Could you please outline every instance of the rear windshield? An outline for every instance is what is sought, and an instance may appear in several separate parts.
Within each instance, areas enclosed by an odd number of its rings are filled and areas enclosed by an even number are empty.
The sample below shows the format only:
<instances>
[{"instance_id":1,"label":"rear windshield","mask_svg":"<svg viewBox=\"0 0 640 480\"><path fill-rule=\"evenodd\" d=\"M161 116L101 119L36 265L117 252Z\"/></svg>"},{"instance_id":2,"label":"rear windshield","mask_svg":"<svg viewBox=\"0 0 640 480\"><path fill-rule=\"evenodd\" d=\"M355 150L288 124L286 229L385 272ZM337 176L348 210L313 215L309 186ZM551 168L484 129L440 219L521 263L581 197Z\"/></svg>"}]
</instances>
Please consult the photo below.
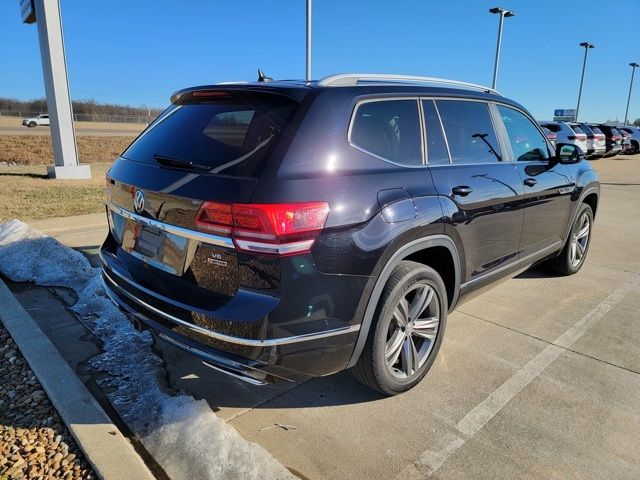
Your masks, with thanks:
<instances>
[{"instance_id":1,"label":"rear windshield","mask_svg":"<svg viewBox=\"0 0 640 480\"><path fill-rule=\"evenodd\" d=\"M264 162L297 106L292 100L272 95L256 95L246 96L234 95L227 98L217 98L213 101L188 103L175 105L166 110L123 154L124 158L145 163L170 165L174 168L196 168L199 173L214 173L249 177L258 175Z\"/></svg>"},{"instance_id":2,"label":"rear windshield","mask_svg":"<svg viewBox=\"0 0 640 480\"><path fill-rule=\"evenodd\" d=\"M602 135L603 133L601 129L598 127L592 126L590 127L594 134L597 134Z\"/></svg>"},{"instance_id":3,"label":"rear windshield","mask_svg":"<svg viewBox=\"0 0 640 480\"><path fill-rule=\"evenodd\" d=\"M541 125L553 132L557 132L556 133L560 131L560 126L556 124L549 124L545 123Z\"/></svg>"},{"instance_id":4,"label":"rear windshield","mask_svg":"<svg viewBox=\"0 0 640 480\"><path fill-rule=\"evenodd\" d=\"M582 134L585 133L581 128L580 126L576 125L570 125L573 131L578 134Z\"/></svg>"}]
</instances>

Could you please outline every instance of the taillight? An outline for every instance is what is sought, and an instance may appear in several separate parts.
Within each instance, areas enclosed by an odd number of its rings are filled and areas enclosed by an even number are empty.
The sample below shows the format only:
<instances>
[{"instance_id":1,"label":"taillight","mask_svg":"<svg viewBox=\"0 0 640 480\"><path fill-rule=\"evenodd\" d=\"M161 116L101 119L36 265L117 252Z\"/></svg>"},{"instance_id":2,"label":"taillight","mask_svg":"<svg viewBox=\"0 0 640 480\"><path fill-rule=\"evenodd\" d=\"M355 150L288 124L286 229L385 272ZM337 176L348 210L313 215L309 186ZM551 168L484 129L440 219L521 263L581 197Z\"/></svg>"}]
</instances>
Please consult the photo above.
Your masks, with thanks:
<instances>
[{"instance_id":1,"label":"taillight","mask_svg":"<svg viewBox=\"0 0 640 480\"><path fill-rule=\"evenodd\" d=\"M615 142L616 141L618 141L622 139L622 137L615 135L617 136L613 136L612 135L611 140Z\"/></svg>"},{"instance_id":2,"label":"taillight","mask_svg":"<svg viewBox=\"0 0 640 480\"><path fill-rule=\"evenodd\" d=\"M197 229L233 238L236 247L240 250L258 253L282 255L290 255L309 252L316 238L324 226L329 212L329 205L325 202L317 202L274 204L225 204L214 202L204 202L196 216L195 225Z\"/></svg>"}]
</instances>

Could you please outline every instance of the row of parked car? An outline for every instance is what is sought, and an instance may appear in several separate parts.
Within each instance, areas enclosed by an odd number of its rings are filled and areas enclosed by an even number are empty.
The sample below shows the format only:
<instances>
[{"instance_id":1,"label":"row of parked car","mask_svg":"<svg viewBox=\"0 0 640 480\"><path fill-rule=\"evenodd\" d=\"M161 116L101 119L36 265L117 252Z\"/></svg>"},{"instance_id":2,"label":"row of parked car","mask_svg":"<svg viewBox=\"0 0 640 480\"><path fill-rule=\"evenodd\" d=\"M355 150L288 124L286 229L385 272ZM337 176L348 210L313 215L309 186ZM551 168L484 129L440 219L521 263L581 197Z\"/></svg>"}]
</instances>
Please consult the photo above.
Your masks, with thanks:
<instances>
[{"instance_id":1,"label":"row of parked car","mask_svg":"<svg viewBox=\"0 0 640 480\"><path fill-rule=\"evenodd\" d=\"M551 143L573 143L583 150L589 159L614 156L620 153L627 154L634 154L640 152L640 128L633 126L611 126L606 124L539 121Z\"/></svg>"}]
</instances>

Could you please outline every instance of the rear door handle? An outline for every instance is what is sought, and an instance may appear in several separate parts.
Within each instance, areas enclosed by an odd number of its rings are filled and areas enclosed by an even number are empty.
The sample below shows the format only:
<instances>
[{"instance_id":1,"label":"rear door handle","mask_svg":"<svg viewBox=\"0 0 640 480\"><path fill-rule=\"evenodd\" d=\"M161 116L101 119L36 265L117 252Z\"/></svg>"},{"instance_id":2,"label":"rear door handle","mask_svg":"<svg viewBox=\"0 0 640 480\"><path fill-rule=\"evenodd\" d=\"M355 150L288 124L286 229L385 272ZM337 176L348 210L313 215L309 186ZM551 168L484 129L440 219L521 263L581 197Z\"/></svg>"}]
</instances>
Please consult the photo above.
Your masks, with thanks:
<instances>
[{"instance_id":1,"label":"rear door handle","mask_svg":"<svg viewBox=\"0 0 640 480\"><path fill-rule=\"evenodd\" d=\"M532 178L526 178L523 183L527 186L532 187L536 185L538 181Z\"/></svg>"},{"instance_id":2,"label":"rear door handle","mask_svg":"<svg viewBox=\"0 0 640 480\"><path fill-rule=\"evenodd\" d=\"M462 196L466 196L470 194L473 190L471 187L462 185L464 186L457 186L452 188L452 193L453 195Z\"/></svg>"}]
</instances>

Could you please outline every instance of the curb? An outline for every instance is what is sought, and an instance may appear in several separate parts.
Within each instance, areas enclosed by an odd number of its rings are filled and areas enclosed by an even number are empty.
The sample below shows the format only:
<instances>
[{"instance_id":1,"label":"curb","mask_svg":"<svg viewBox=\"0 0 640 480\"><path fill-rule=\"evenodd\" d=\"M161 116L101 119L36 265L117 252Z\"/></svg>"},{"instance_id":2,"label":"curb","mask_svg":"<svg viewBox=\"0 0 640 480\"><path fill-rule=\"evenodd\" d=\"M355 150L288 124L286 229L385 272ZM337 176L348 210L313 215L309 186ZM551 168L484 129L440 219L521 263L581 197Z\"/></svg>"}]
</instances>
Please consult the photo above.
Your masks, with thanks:
<instances>
[{"instance_id":1,"label":"curb","mask_svg":"<svg viewBox=\"0 0 640 480\"><path fill-rule=\"evenodd\" d=\"M104 480L119 480L125 478L154 480L154 477L127 439L122 434L64 360L56 348L20 304L0 278L0 318L47 394L49 398L98 477Z\"/></svg>"}]
</instances>

